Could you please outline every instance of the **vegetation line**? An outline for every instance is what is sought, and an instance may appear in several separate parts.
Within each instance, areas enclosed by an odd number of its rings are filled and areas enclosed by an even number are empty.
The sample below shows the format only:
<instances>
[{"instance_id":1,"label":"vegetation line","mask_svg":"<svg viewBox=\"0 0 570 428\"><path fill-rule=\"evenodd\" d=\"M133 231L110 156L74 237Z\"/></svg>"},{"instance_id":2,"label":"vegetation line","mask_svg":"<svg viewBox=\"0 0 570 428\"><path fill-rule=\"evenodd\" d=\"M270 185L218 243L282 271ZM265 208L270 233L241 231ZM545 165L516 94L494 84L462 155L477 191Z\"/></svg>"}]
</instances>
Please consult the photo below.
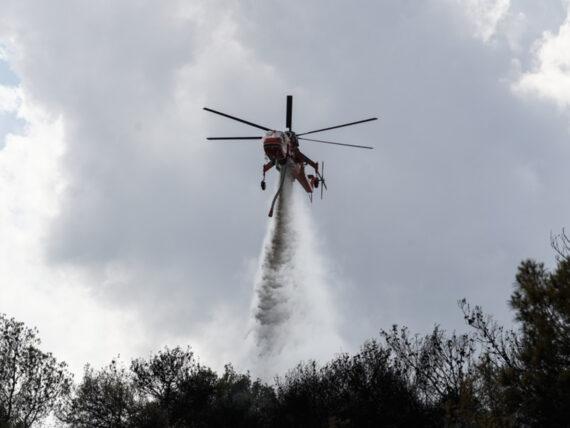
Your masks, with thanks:
<instances>
[{"instance_id":1,"label":"vegetation line","mask_svg":"<svg viewBox=\"0 0 570 428\"><path fill-rule=\"evenodd\" d=\"M81 427L271 427L494 426L567 426L570 419L570 267L570 241L564 233L552 241L557 256L555 270L547 271L542 263L526 259L520 264L510 302L517 324L516 330L505 330L479 307L460 300L459 306L470 329L467 334L447 333L437 325L427 336L412 335L405 326L380 331L379 338L367 341L355 355L341 354L322 366L313 361L299 364L270 385L251 378L250 373L238 373L228 364L221 375L198 363L190 348L166 348L146 358L133 359L129 366L115 360L101 370L86 366L82 379L75 384L65 365L49 353L41 351L38 331L4 315L0 315L0 428L37 426L51 414L64 426Z\"/></svg>"}]
</instances>

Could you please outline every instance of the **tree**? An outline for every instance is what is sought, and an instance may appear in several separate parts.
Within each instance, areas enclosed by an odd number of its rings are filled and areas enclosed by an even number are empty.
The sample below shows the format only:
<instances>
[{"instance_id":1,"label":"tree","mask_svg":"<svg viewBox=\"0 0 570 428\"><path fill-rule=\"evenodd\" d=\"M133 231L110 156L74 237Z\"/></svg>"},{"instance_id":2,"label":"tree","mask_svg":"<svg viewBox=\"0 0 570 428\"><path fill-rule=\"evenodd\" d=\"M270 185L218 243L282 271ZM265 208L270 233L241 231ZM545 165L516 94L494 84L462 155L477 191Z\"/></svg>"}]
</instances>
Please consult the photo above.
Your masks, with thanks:
<instances>
[{"instance_id":1,"label":"tree","mask_svg":"<svg viewBox=\"0 0 570 428\"><path fill-rule=\"evenodd\" d=\"M508 404L508 387L504 382L505 374L521 372L520 357L521 348L518 333L512 330L506 330L501 326L490 316L485 314L480 306L471 307L465 300L461 300L459 304L467 324L474 329L473 338L480 347L479 355L476 364L476 374L474 386L482 411L479 420L481 425L515 426L517 421L516 414Z\"/></svg>"},{"instance_id":2,"label":"tree","mask_svg":"<svg viewBox=\"0 0 570 428\"><path fill-rule=\"evenodd\" d=\"M29 427L44 418L53 410L58 408L69 393L72 382L72 378L64 362L58 362L51 353L46 353L38 349L41 343L37 335L37 330L28 328L22 323L0 313L0 424L15 426Z\"/></svg>"},{"instance_id":3,"label":"tree","mask_svg":"<svg viewBox=\"0 0 570 428\"><path fill-rule=\"evenodd\" d=\"M436 325L432 333L423 337L416 335L411 337L406 327L400 328L394 325L391 331L381 331L381 335L389 349L393 352L392 365L405 376L415 392L425 405L442 414L447 423L475 424L480 411L480 404L475 389L477 374L476 370L477 350L474 343L474 338L467 334L458 335L454 332L449 336Z\"/></svg>"},{"instance_id":4,"label":"tree","mask_svg":"<svg viewBox=\"0 0 570 428\"><path fill-rule=\"evenodd\" d=\"M341 354L320 369L315 362L300 364L283 378L277 380L277 403L276 420L273 426L288 427L326 427L331 426L348 427L407 426L427 426L434 425L431 409L423 405L403 374L390 362L391 351L376 341L368 341L356 355Z\"/></svg>"},{"instance_id":5,"label":"tree","mask_svg":"<svg viewBox=\"0 0 570 428\"><path fill-rule=\"evenodd\" d=\"M171 402L180 385L191 376L191 374L197 369L197 364L190 349L183 350L179 346L173 349L165 348L147 360L143 359L136 359L131 362L131 370L134 376L134 383L138 390L149 397L167 405Z\"/></svg>"},{"instance_id":6,"label":"tree","mask_svg":"<svg viewBox=\"0 0 570 428\"><path fill-rule=\"evenodd\" d=\"M562 426L567 424L570 419L570 363L570 258L559 258L554 272L548 272L543 264L528 260L521 263L516 279L515 289L510 300L510 305L515 311L516 319L520 324L519 370L504 370L501 379L508 395L510 407L519 415L522 422L537 426Z\"/></svg>"},{"instance_id":7,"label":"tree","mask_svg":"<svg viewBox=\"0 0 570 428\"><path fill-rule=\"evenodd\" d=\"M370 340L363 345L358 353L352 356L340 355L324 366L323 371L323 380L324 390L327 391L330 412L338 422L354 427L399 426L431 426L432 417L429 407L424 405L403 374L393 363L391 350L375 340Z\"/></svg>"},{"instance_id":8,"label":"tree","mask_svg":"<svg viewBox=\"0 0 570 428\"><path fill-rule=\"evenodd\" d=\"M113 363L99 372L87 367L83 381L69 402L66 422L78 427L333 427L400 426L567 426L570 419L570 316L570 239L564 234L552 239L557 254L555 270L549 271L542 264L528 259L520 264L510 301L517 324L516 330L505 330L478 306L471 307L464 299L459 304L466 322L473 329L467 334L447 333L436 325L430 334L423 336L409 334L408 328L395 326L390 331L381 331L381 341L367 341L356 355L340 354L322 367L313 361L299 364L270 386L236 371L228 364L221 375L198 363L190 349L167 348L148 358L132 360L129 372ZM0 422L9 420L16 424L23 420L13 409L26 409L26 404L15 398L9 406L5 391L0 409ZM8 337L17 336L20 342L31 341L36 335L16 323ZM16 341L3 338L3 367L11 361ZM24 394L20 394L26 403L32 401ZM19 349L19 355L33 354ZM3 379L11 380L2 372Z\"/></svg>"},{"instance_id":9,"label":"tree","mask_svg":"<svg viewBox=\"0 0 570 428\"><path fill-rule=\"evenodd\" d=\"M218 377L215 385L213 399L208 413L207 422L207 427L225 427L229 426L238 428L272 426L271 419L275 403L275 395L272 388L263 384L258 380L252 382L249 373L243 374L237 373L231 365L227 364L224 368L224 373Z\"/></svg>"},{"instance_id":10,"label":"tree","mask_svg":"<svg viewBox=\"0 0 570 428\"><path fill-rule=\"evenodd\" d=\"M278 407L277 410L277 426L284 427L291 427L296 426L301 427L322 426L326 423L329 416L327 403L320 370L315 361L305 363L300 363L286 374L283 379L277 378L276 382Z\"/></svg>"},{"instance_id":11,"label":"tree","mask_svg":"<svg viewBox=\"0 0 570 428\"><path fill-rule=\"evenodd\" d=\"M177 347L172 349L166 348L148 359L136 359L131 362L131 370L135 387L140 395L147 400L146 413L148 419L145 425L156 418L167 421L168 426L179 425L188 418L190 412L194 418L201 418L200 415L209 404L213 394L216 375L210 369L202 369L195 360L193 354L188 347L186 350Z\"/></svg>"},{"instance_id":12,"label":"tree","mask_svg":"<svg viewBox=\"0 0 570 428\"><path fill-rule=\"evenodd\" d=\"M65 409L59 417L63 421L75 427L96 428L119 428L131 426L131 421L139 408L135 395L135 390L127 372L114 360L106 367L97 371L89 366L85 367L84 376L81 383L76 389L73 398L69 400Z\"/></svg>"},{"instance_id":13,"label":"tree","mask_svg":"<svg viewBox=\"0 0 570 428\"><path fill-rule=\"evenodd\" d=\"M518 327L518 331L505 331L488 316L484 315L480 307L470 308L465 302L461 304L467 323L475 329L477 341L483 345L483 351L478 367L479 371L478 380L482 387L479 395L485 399L487 407L497 422L504 424L535 426L566 426L570 418L570 409L567 405L570 401L570 240L564 233L552 239L552 244L557 254L555 270L549 272L543 264L532 260L523 261L519 266L513 291L509 303L514 312Z\"/></svg>"}]
</instances>

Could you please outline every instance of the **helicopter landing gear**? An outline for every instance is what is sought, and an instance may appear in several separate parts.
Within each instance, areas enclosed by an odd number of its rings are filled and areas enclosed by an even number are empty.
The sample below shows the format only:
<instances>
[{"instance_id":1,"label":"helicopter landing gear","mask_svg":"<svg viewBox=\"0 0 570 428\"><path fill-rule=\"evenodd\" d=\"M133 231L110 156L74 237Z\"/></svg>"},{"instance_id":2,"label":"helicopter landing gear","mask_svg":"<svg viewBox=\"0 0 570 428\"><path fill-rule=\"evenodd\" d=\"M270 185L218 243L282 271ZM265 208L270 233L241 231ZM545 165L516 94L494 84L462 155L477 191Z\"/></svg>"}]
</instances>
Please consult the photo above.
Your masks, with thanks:
<instances>
[{"instance_id":1,"label":"helicopter landing gear","mask_svg":"<svg viewBox=\"0 0 570 428\"><path fill-rule=\"evenodd\" d=\"M264 191L266 188L265 176L266 172L272 168L274 165L275 167L275 162L271 160L270 161L263 165L262 172L263 174L261 184L260 182L262 191Z\"/></svg>"}]
</instances>

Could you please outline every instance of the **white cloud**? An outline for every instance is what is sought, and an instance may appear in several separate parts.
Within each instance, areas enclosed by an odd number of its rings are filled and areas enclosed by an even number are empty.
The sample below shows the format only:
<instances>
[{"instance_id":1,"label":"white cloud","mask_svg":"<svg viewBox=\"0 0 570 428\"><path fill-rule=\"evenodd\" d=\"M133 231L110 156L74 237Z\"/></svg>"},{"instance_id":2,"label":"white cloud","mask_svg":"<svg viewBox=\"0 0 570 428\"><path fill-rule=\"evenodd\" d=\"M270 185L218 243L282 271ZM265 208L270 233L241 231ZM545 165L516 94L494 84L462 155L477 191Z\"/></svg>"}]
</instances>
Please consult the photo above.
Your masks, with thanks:
<instances>
[{"instance_id":1,"label":"white cloud","mask_svg":"<svg viewBox=\"0 0 570 428\"><path fill-rule=\"evenodd\" d=\"M58 356L78 364L108 360L119 351L124 357L166 344L190 344L212 364L233 360L243 349L254 272L245 265L258 256L266 222L265 204L270 195L258 191L263 154L256 143L205 143L205 135L258 135L257 130L202 112L205 105L272 127L284 124L284 94L295 94L294 123L297 130L308 130L379 114L381 121L329 133L331 140L374 144L372 154L304 143L306 154L325 161L331 190L323 202L315 201L309 215L319 222L318 242L326 241L327 259L350 280L336 291L343 294L329 314L326 305L315 305L310 316L329 325L341 324L342 335L353 347L395 321L420 329L437 322L453 327L462 321L453 304L459 297L472 297L504 319L510 319L505 304L516 263L522 256L548 254L548 232L568 221L568 201L559 197L569 179L565 163L567 134L550 115L525 108L497 81L511 69L499 34L512 13L506 1L467 2L461 12L442 13L441 2L381 2L366 0L360 8L347 8L343 0L314 2L252 1L157 2L81 2L58 0L49 3L20 0L3 3L0 34L6 44L11 69L19 76L25 96L11 90L3 95L5 110L18 109L29 123L25 136L11 136L2 152L2 254L6 261L1 274L0 309L40 328L42 336ZM537 25L532 13L525 14L536 33L517 38L523 48L545 28L559 27L557 11ZM292 357L325 356L336 339L323 338ZM309 301L322 301L322 287L308 289ZM308 279L321 276L313 264L305 265ZM464 33L495 44L487 50ZM306 338L320 334L316 326L306 326ZM463 24L466 11L474 26ZM554 143L539 148L543 137ZM526 32L526 20L516 30Z\"/></svg>"},{"instance_id":2,"label":"white cloud","mask_svg":"<svg viewBox=\"0 0 570 428\"><path fill-rule=\"evenodd\" d=\"M488 43L495 34L500 23L507 16L510 6L510 0L456 0L459 5L464 8L467 15L471 20L474 26L474 35Z\"/></svg>"},{"instance_id":3,"label":"white cloud","mask_svg":"<svg viewBox=\"0 0 570 428\"><path fill-rule=\"evenodd\" d=\"M21 102L22 95L21 94L21 88L13 86L0 85L0 114L4 113L17 112L19 106Z\"/></svg>"},{"instance_id":4,"label":"white cloud","mask_svg":"<svg viewBox=\"0 0 570 428\"><path fill-rule=\"evenodd\" d=\"M45 348L69 363L74 371L79 371L86 362L86 354L96 363L102 363L111 355L133 347L139 344L140 327L131 313L102 307L93 296L88 278L77 268L54 268L45 262L45 241L50 222L58 213L60 197L65 186L60 164L64 149L64 125L61 117L53 118L32 102L22 88L13 88L11 108L17 106L16 114L28 122L22 135L7 134L5 147L0 152L0 241L0 276L2 284L0 290L0 311L39 328Z\"/></svg>"},{"instance_id":5,"label":"white cloud","mask_svg":"<svg viewBox=\"0 0 570 428\"><path fill-rule=\"evenodd\" d=\"M2 156L2 199L6 208L2 231L5 260L0 280L10 279L1 296L0 310L41 328L41 335L59 357L72 362L76 368L87 362L99 363L119 352L125 356L171 344L189 342L210 356L226 345L201 334L207 325L217 325L225 310L224 295L239 296L246 316L250 292L216 277L225 270L212 271L209 264L224 246L235 256L244 229L230 226L224 210L242 195L235 192L213 201L208 197L229 190L223 175L236 160L219 156L218 146L204 144L206 119L216 121L201 110L205 99L221 100L230 93L236 106L248 97L260 98L279 82L274 69L260 64L252 53L238 42L230 8L209 1L190 9L181 3L155 9L153 2L139 10L135 25L126 25L133 11L128 7L110 10L104 5L72 11L73 19L65 21L75 36L52 24L51 8L40 11L23 3L12 3L5 13L4 37L10 44L8 59L21 78L22 88L0 88L0 108L17 113L29 122L25 136L9 136ZM86 30L85 22L106 25L104 33ZM235 212L244 211L244 206L234 202ZM231 233L211 234L216 222L216 229ZM206 182L212 192L202 193ZM34 115L25 113L33 107Z\"/></svg>"},{"instance_id":6,"label":"white cloud","mask_svg":"<svg viewBox=\"0 0 570 428\"><path fill-rule=\"evenodd\" d=\"M570 13L568 13L566 19L555 34L546 30L541 39L537 41L534 47L534 65L533 70L523 73L513 85L513 89L516 93L527 96L534 96L555 102L559 107L564 108L570 107Z\"/></svg>"}]
</instances>

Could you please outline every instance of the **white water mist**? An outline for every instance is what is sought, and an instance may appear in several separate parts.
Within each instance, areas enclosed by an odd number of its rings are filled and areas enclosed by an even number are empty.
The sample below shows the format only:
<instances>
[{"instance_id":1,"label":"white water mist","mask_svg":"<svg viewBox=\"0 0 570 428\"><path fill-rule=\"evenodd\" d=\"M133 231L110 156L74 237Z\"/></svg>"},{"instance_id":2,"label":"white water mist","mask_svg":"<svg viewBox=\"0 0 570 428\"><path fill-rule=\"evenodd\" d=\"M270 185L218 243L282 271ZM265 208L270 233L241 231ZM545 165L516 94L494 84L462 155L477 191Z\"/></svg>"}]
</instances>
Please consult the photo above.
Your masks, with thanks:
<instances>
[{"instance_id":1,"label":"white water mist","mask_svg":"<svg viewBox=\"0 0 570 428\"><path fill-rule=\"evenodd\" d=\"M279 198L274 218L269 223L255 280L254 297L252 307L252 327L253 343L251 347L253 361L258 375L268 379L294 366L297 362L308 359L327 360L342 349L342 341L338 333L335 316L336 312L332 292L330 272L318 248L315 235L315 228L305 205L296 192L291 176L286 176L284 182L282 192Z\"/></svg>"}]
</instances>

